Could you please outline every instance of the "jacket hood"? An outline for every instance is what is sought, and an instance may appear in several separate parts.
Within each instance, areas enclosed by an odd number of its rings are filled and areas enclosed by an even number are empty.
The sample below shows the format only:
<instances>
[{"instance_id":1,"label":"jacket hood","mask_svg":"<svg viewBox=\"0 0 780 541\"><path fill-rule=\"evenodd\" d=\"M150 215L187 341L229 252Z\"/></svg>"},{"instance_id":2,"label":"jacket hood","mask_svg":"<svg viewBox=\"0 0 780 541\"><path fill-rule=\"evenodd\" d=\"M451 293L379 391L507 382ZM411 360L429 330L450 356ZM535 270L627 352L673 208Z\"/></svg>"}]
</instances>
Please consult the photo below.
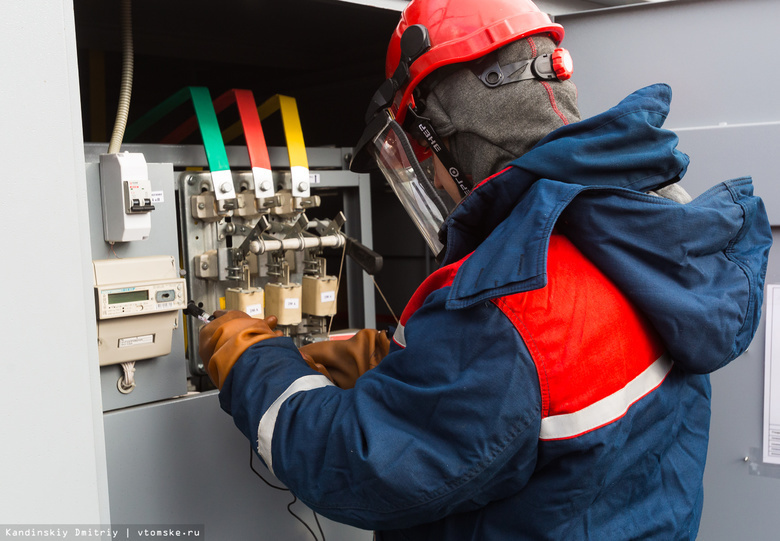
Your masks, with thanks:
<instances>
[{"instance_id":1,"label":"jacket hood","mask_svg":"<svg viewBox=\"0 0 780 541\"><path fill-rule=\"evenodd\" d=\"M646 192L674 182L683 176L689 163L689 157L676 149L678 138L674 133L661 127L668 115L672 89L668 85L658 84L638 90L604 113L560 128L547 135L532 150L510 163L507 169L479 183L446 220L444 233L449 239L455 229L458 243L448 246L447 261L456 260L472 250L513 210L519 200L538 179L548 179L571 185L624 187ZM449 253L453 248L459 255ZM458 245L465 240L466 246Z\"/></svg>"},{"instance_id":2,"label":"jacket hood","mask_svg":"<svg viewBox=\"0 0 780 541\"><path fill-rule=\"evenodd\" d=\"M635 92L609 111L578 123L559 128L500 173L483 181L451 214L444 226L445 265L467 257L454 280L446 305L453 310L497 297L545 286L547 249L553 226L558 228L629 297L658 330L675 362L690 371L701 373L713 371L742 353L752 339L759 321L771 231L762 201L754 195L749 177L717 185L690 203L681 204L644 193L681 180L688 166L688 157L676 149L677 135L661 127L669 111L671 91L667 85L654 85Z\"/></svg>"}]
</instances>

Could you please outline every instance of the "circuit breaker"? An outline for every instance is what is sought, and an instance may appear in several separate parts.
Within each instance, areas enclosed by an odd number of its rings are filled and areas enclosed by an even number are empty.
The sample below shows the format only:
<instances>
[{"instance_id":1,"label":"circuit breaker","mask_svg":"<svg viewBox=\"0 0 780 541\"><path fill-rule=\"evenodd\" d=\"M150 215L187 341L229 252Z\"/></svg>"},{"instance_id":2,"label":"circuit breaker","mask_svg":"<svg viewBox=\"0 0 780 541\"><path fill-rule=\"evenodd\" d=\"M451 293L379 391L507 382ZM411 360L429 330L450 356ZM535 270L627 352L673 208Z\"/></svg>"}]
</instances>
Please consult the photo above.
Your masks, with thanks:
<instances>
[{"instance_id":1,"label":"circuit breaker","mask_svg":"<svg viewBox=\"0 0 780 541\"><path fill-rule=\"evenodd\" d=\"M104 235L105 242L124 242L144 240L149 236L151 228L151 218L150 213L154 210L152 190L147 167L143 154L125 152L113 154L104 154L100 156L100 174Z\"/></svg>"}]
</instances>

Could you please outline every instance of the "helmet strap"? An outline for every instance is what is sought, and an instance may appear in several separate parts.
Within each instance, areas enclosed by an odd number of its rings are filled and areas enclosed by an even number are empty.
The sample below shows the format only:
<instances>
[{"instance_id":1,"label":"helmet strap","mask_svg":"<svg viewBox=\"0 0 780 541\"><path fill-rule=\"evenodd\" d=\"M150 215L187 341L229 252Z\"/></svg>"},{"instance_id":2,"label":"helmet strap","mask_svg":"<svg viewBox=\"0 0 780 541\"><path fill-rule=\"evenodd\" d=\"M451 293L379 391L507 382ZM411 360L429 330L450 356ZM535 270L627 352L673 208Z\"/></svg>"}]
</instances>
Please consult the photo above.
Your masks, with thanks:
<instances>
[{"instance_id":1,"label":"helmet strap","mask_svg":"<svg viewBox=\"0 0 780 541\"><path fill-rule=\"evenodd\" d=\"M471 70L487 87L494 88L507 84L531 79L546 80L565 80L570 78L572 73L572 66L571 57L566 49L558 48L554 52L541 55L534 58L499 66L497 51L472 64Z\"/></svg>"},{"instance_id":2,"label":"helmet strap","mask_svg":"<svg viewBox=\"0 0 780 541\"><path fill-rule=\"evenodd\" d=\"M431 45L427 28L422 25L418 24L407 27L400 40L401 57L392 77L384 81L372 98L365 116L365 122L369 123L380 110L387 108L391 105L396 92L408 81L410 74L409 70L412 63L429 49Z\"/></svg>"}]
</instances>

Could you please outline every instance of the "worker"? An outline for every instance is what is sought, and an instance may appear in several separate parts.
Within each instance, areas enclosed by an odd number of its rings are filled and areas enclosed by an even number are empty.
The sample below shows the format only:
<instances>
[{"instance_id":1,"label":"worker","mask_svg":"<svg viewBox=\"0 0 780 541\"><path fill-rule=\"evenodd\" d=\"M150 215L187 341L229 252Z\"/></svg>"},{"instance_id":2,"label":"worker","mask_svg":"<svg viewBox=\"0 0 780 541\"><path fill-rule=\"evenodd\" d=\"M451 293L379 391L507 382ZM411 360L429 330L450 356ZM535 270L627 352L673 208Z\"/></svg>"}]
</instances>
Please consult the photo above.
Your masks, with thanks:
<instances>
[{"instance_id":1,"label":"worker","mask_svg":"<svg viewBox=\"0 0 780 541\"><path fill-rule=\"evenodd\" d=\"M638 90L604 113L582 120L577 108L571 56L561 46L565 31L528 0L410 0L389 43L385 81L370 101L366 132L356 148L351 168L360 172L378 166L442 264L412 296L390 338L375 330L364 330L347 343L323 343L299 348L273 330L273 323L230 311L201 329L200 353L220 391L220 402L272 472L312 509L334 520L376 531L379 540L648 540L695 539L701 517L711 389L708 374L740 355L751 341L759 321L771 231L762 201L754 195L749 177L718 184L693 201L679 184L689 163L674 133L661 127L670 108L671 88L661 83Z\"/></svg>"}]
</instances>

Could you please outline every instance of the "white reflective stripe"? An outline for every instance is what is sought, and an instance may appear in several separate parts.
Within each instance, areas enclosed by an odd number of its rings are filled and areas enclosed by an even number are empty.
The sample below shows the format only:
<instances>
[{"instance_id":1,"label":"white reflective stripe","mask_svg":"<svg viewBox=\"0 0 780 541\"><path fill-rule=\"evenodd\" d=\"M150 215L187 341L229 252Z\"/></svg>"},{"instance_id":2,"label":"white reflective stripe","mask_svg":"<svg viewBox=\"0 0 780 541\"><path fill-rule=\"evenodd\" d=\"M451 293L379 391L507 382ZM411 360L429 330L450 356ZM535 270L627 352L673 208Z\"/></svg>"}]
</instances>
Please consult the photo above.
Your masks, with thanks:
<instances>
[{"instance_id":1,"label":"white reflective stripe","mask_svg":"<svg viewBox=\"0 0 780 541\"><path fill-rule=\"evenodd\" d=\"M399 324L395 331L393 336L393 340L400 346L405 348L406 344L404 332L404 326Z\"/></svg>"},{"instance_id":2,"label":"white reflective stripe","mask_svg":"<svg viewBox=\"0 0 780 541\"><path fill-rule=\"evenodd\" d=\"M666 353L649 367L621 389L581 410L573 413L552 416L542 419L540 435L541 440L563 439L574 437L608 424L622 417L628 410L630 406L649 393L661 384L674 364Z\"/></svg>"},{"instance_id":3,"label":"white reflective stripe","mask_svg":"<svg viewBox=\"0 0 780 541\"><path fill-rule=\"evenodd\" d=\"M259 423L258 430L258 452L265 462L269 470L273 473L272 464L272 440L276 422L280 408L287 399L296 393L333 385L331 381L323 375L308 375L300 378L293 382L273 403L263 415Z\"/></svg>"}]
</instances>

